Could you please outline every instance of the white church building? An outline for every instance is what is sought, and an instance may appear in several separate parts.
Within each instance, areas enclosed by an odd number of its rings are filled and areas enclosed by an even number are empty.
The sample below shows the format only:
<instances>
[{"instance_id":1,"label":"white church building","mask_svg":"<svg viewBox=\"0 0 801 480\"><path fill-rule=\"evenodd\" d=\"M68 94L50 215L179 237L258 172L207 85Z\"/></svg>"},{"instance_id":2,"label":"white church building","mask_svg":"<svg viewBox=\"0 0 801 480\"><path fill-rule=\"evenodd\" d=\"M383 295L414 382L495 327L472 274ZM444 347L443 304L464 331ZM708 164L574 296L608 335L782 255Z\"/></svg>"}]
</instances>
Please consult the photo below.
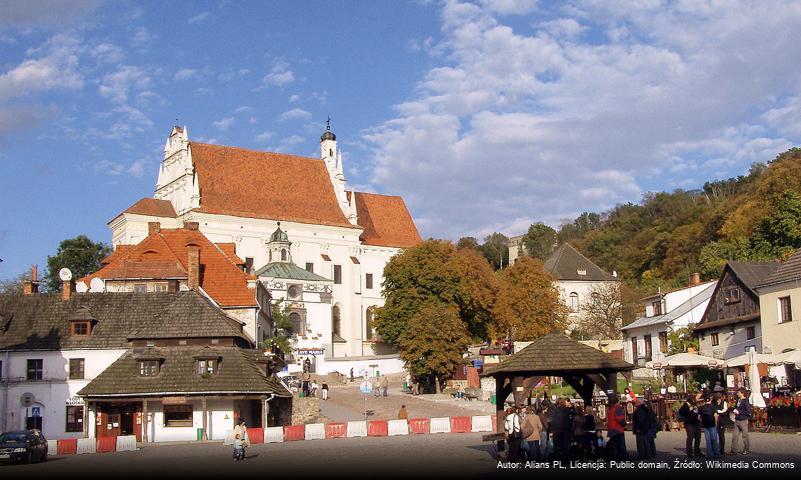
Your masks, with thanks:
<instances>
[{"instance_id":1,"label":"white church building","mask_svg":"<svg viewBox=\"0 0 801 480\"><path fill-rule=\"evenodd\" d=\"M233 243L236 255L245 261L245 269L258 277L274 299L287 299L294 314L292 318L301 330L297 333L295 357L298 363L310 358L320 374L334 369L346 375L353 367L356 374L378 370L389 373L402 370L402 364L392 350L378 338L372 326L373 310L384 302L381 292L384 268L391 257L422 240L402 197L349 191L335 134L327 127L320 140L320 159L190 141L186 126L172 128L164 149L164 157L159 169L154 198L141 199L109 222L113 246L137 244L148 236L148 222L159 222L162 228L180 228L187 222L197 222L200 231L213 243Z\"/></svg>"}]
</instances>

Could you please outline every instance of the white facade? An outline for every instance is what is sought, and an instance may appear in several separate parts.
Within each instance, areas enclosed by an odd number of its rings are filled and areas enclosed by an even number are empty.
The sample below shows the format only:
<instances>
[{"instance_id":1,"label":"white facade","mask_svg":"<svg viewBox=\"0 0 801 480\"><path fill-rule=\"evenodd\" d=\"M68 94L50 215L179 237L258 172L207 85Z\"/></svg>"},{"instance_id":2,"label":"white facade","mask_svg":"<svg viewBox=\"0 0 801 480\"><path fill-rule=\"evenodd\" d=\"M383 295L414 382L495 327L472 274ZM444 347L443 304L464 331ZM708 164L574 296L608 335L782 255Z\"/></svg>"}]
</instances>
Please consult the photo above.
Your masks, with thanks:
<instances>
[{"instance_id":1,"label":"white facade","mask_svg":"<svg viewBox=\"0 0 801 480\"><path fill-rule=\"evenodd\" d=\"M84 438L84 431L66 432L66 422L67 406L84 405L77 393L98 375L128 350L122 349L104 350L21 351L1 352L3 388L0 392L0 412L5 412L0 427L3 431L24 429L26 424L26 416L32 416L35 407L42 418L42 428L44 436L49 439ZM27 360L42 360L42 380L27 380ZM69 379L69 369L70 359L80 359L84 359L84 379ZM34 403L29 407L23 407L22 402L23 394L32 394Z\"/></svg>"},{"instance_id":2,"label":"white facade","mask_svg":"<svg viewBox=\"0 0 801 480\"><path fill-rule=\"evenodd\" d=\"M380 293L384 268L390 258L400 252L400 248L365 245L360 240L361 229L301 223L283 220L279 226L292 239L291 256L295 263L303 269L307 263L312 264L313 272L329 279L333 279L335 266L341 267L341 283L333 283L331 305L339 305L341 313L341 335L346 342L335 354L342 357L373 355L377 353L376 344L365 335L368 308L383 306L384 300ZM155 195L156 199L170 200L178 215L177 219L137 214L123 213L110 222L113 245L137 243L148 235L148 222L160 221L163 228L179 228L185 221L198 222L200 231L212 242L233 242L238 256L244 260L252 259L252 264L256 269L270 262L267 246L279 223L275 220L240 217L191 211L200 205L202 192L198 191L198 180L193 168L191 147L185 129L174 128L165 146L165 158L161 165ZM357 221L355 200L349 201L346 195L341 153L337 149L335 140L325 139L321 143L321 160L325 162L339 205L348 221L355 225ZM323 338L330 338L330 325L326 327L320 321L312 320ZM372 288L366 287L366 277L372 275Z\"/></svg>"},{"instance_id":3,"label":"white facade","mask_svg":"<svg viewBox=\"0 0 801 480\"><path fill-rule=\"evenodd\" d=\"M558 290L561 302L568 307L568 317L569 325L571 329L577 325L577 323L586 310L585 306L591 299L591 295L594 289L603 288L608 285L617 285L617 281L588 281L566 280L558 280L554 282L554 287Z\"/></svg>"},{"instance_id":4,"label":"white facade","mask_svg":"<svg viewBox=\"0 0 801 480\"><path fill-rule=\"evenodd\" d=\"M624 338L624 360L633 364L642 366L648 361L665 357L670 348L669 333L699 322L703 316L717 282L713 281L684 288L644 299L646 315L623 328ZM654 371L643 369L634 374L647 375L654 375Z\"/></svg>"}]
</instances>

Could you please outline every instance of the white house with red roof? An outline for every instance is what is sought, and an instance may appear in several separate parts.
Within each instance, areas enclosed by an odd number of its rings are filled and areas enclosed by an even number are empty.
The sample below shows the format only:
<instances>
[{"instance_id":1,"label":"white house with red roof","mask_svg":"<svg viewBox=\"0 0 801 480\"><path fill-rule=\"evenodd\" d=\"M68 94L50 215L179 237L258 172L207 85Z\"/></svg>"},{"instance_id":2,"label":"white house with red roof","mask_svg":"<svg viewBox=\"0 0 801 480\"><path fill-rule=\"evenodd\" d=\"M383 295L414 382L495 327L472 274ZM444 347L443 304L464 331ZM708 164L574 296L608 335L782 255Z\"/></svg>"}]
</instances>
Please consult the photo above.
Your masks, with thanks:
<instances>
[{"instance_id":1,"label":"white house with red roof","mask_svg":"<svg viewBox=\"0 0 801 480\"><path fill-rule=\"evenodd\" d=\"M299 350L296 359L300 362L313 355L342 359L364 359L364 363L372 365L390 352L373 331L372 310L384 303L381 291L384 267L392 256L422 240L402 198L348 190L344 174L342 154L337 147L336 135L328 127L320 139L320 159L194 142L190 141L186 127L174 127L167 140L153 198L143 198L111 220L112 244L118 249L139 243L148 236L148 223L158 222L162 228L179 228L186 222L196 222L200 231L211 243L231 245L232 253L244 261L246 273L254 273L272 262L268 245L279 226L292 241L288 251L296 266L330 281L329 329L321 335L321 348L315 351ZM307 305L299 300L292 302L292 310L308 318ZM282 282L288 291L292 282ZM260 341L270 332L260 332Z\"/></svg>"}]
</instances>

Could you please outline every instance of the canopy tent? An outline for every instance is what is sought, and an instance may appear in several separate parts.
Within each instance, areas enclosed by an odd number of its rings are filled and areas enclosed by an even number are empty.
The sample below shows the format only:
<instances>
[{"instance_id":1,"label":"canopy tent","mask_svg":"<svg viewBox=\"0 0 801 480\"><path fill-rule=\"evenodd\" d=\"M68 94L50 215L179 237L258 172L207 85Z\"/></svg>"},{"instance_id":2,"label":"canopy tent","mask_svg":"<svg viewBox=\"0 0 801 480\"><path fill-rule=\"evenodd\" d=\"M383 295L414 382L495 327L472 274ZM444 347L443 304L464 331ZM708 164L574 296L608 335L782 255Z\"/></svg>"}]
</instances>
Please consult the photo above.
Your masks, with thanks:
<instances>
[{"instance_id":1,"label":"canopy tent","mask_svg":"<svg viewBox=\"0 0 801 480\"><path fill-rule=\"evenodd\" d=\"M481 377L494 377L496 384L497 430L502 431L503 417L502 413L505 400L511 392L516 406L520 406L524 398L527 398L534 387L544 376L561 376L582 398L586 404L591 405L593 390L596 385L603 390L609 392L617 392L617 373L634 370L635 366L611 355L557 333L552 333L536 340L520 351L502 360L499 364L486 367Z\"/></svg>"},{"instance_id":2,"label":"canopy tent","mask_svg":"<svg viewBox=\"0 0 801 480\"><path fill-rule=\"evenodd\" d=\"M801 350L791 350L791 351L775 355L778 359L778 364L791 364L795 366L795 368L801 368Z\"/></svg>"},{"instance_id":3,"label":"canopy tent","mask_svg":"<svg viewBox=\"0 0 801 480\"><path fill-rule=\"evenodd\" d=\"M659 361L650 361L646 363L646 367L655 369L672 368L695 368L699 367L712 368L721 368L727 365L725 361L693 353L677 353L679 354L670 355Z\"/></svg>"},{"instance_id":4,"label":"canopy tent","mask_svg":"<svg viewBox=\"0 0 801 480\"><path fill-rule=\"evenodd\" d=\"M775 365L781 363L780 355L765 354L753 353L756 363L763 363L769 365ZM743 367L750 363L749 357L749 353L745 353L741 355L727 360L725 364L729 367Z\"/></svg>"}]
</instances>

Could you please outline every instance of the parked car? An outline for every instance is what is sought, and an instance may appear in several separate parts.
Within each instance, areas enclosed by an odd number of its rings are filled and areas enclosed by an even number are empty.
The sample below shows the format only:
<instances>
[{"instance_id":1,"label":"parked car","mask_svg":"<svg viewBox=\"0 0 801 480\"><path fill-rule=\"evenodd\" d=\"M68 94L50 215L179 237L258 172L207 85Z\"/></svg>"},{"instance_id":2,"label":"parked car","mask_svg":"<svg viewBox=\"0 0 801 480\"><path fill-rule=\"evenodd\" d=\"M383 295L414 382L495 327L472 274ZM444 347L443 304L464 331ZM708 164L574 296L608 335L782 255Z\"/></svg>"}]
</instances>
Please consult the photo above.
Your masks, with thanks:
<instances>
[{"instance_id":1,"label":"parked car","mask_svg":"<svg viewBox=\"0 0 801 480\"><path fill-rule=\"evenodd\" d=\"M8 432L0 434L0 462L22 462L26 463L39 462L47 460L48 454L48 446L47 441L39 430L25 430Z\"/></svg>"},{"instance_id":2,"label":"parked car","mask_svg":"<svg viewBox=\"0 0 801 480\"><path fill-rule=\"evenodd\" d=\"M279 373L278 377L285 383L287 387L296 391L301 387L302 383L300 378L294 375L280 375Z\"/></svg>"}]
</instances>

